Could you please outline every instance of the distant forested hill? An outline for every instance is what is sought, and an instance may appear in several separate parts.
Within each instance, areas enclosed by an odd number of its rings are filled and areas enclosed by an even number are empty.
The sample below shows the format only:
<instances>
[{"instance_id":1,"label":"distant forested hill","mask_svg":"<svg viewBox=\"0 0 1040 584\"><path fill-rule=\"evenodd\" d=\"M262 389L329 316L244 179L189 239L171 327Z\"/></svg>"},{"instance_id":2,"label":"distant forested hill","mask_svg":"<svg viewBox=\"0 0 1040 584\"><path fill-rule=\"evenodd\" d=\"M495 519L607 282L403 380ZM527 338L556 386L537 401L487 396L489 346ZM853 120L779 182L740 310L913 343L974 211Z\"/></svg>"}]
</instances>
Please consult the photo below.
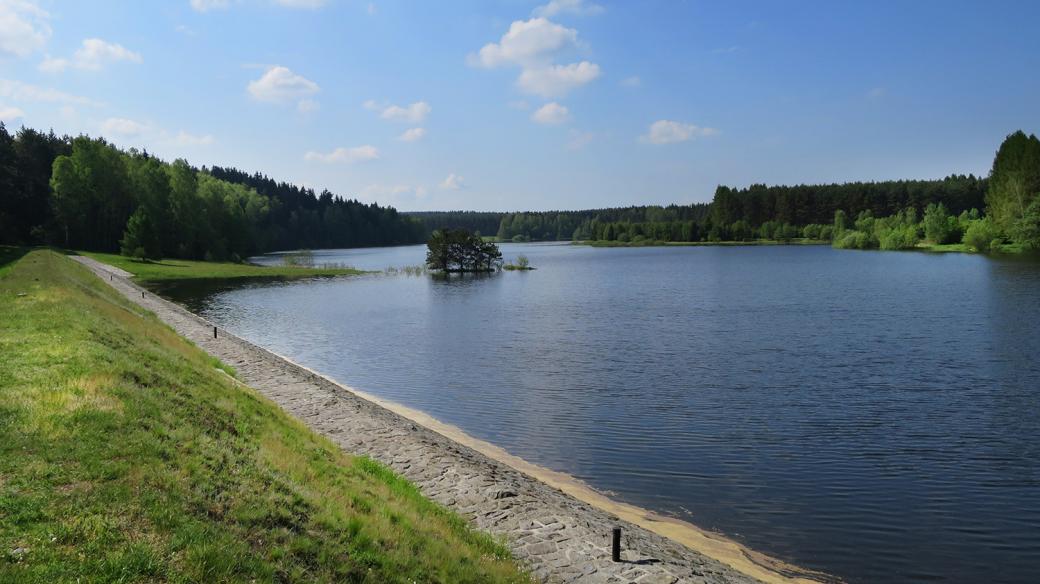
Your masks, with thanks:
<instances>
[{"instance_id":1,"label":"distant forested hill","mask_svg":"<svg viewBox=\"0 0 1040 584\"><path fill-rule=\"evenodd\" d=\"M440 229L457 229L461 228L487 236L493 236L497 233L502 219L508 213L498 212L458 211L436 211L434 212L405 212L404 214L422 222L428 233Z\"/></svg>"},{"instance_id":2,"label":"distant forested hill","mask_svg":"<svg viewBox=\"0 0 1040 584\"><path fill-rule=\"evenodd\" d=\"M755 185L742 189L719 186L711 203L666 206L646 206L580 211L511 213L503 217L497 233L502 240L627 240L635 237L664 241L739 240L761 235L771 239L779 229L783 237L801 237L803 227L812 224L830 224L839 209L854 218L866 210L877 216L888 216L912 207L921 213L931 203L942 203L953 213L984 208L988 180L971 176L954 175L940 180L893 181L823 185L775 186Z\"/></svg>"},{"instance_id":3,"label":"distant forested hill","mask_svg":"<svg viewBox=\"0 0 1040 584\"><path fill-rule=\"evenodd\" d=\"M363 203L324 191L318 196L311 190L229 168L198 169L179 159L170 164L139 150L122 151L101 138L59 136L23 127L14 137L0 122L0 243L48 243L69 248L111 252L121 250L129 255L199 259L240 259L252 254L279 249L342 247L404 244L425 242L425 226L389 207Z\"/></svg>"}]
</instances>

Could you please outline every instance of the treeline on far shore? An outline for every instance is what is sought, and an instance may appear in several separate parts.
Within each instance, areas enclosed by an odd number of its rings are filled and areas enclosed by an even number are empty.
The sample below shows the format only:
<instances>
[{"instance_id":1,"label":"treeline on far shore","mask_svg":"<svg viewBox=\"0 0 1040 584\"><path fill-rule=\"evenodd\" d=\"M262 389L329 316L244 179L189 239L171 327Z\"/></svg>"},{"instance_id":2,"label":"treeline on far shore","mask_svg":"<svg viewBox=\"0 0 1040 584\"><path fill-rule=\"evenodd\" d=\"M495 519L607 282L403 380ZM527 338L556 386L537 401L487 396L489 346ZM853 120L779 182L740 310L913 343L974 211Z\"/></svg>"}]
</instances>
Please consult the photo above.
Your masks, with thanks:
<instances>
[{"instance_id":1,"label":"treeline on far shore","mask_svg":"<svg viewBox=\"0 0 1040 584\"><path fill-rule=\"evenodd\" d=\"M100 138L58 136L24 128L12 137L0 123L0 243L47 244L97 251L121 251L129 256L235 260L266 251L422 243L436 230L464 229L504 241L589 241L626 245L678 242L725 242L810 240L834 242L835 247L905 249L924 243L935 245L959 244L978 251L1040 248L1040 140L1021 131L1010 134L1000 146L988 177L953 175L937 180L906 180L822 185L718 187L711 203L563 211L506 213L465 211L400 213L394 209L276 181L266 176L218 166L198 169L179 159L170 164L138 150L122 151Z\"/></svg>"},{"instance_id":2,"label":"treeline on far shore","mask_svg":"<svg viewBox=\"0 0 1040 584\"><path fill-rule=\"evenodd\" d=\"M577 211L502 213L496 234L499 241L585 241L623 245L651 245L657 243L731 242L808 240L833 242L836 247L867 249L909 249L924 243L935 246L958 244L978 251L1040 249L1040 140L1019 130L1007 137L998 150L989 178L955 174L939 180L907 180L816 185L778 186L754 185L741 189L719 186L712 202L687 205L647 206ZM455 227L452 213L438 213L439 227ZM484 217L482 233L488 234L490 217Z\"/></svg>"},{"instance_id":3,"label":"treeline on far shore","mask_svg":"<svg viewBox=\"0 0 1040 584\"><path fill-rule=\"evenodd\" d=\"M191 259L239 260L253 254L282 249L346 247L419 243L426 240L425 225L390 208L337 196L326 190L321 193L228 168L197 169L181 159L168 164L143 151L119 149L101 138L59 136L22 127L13 137L0 122L0 243L29 244L50 244L68 248L122 253L149 258L172 257Z\"/></svg>"}]
</instances>

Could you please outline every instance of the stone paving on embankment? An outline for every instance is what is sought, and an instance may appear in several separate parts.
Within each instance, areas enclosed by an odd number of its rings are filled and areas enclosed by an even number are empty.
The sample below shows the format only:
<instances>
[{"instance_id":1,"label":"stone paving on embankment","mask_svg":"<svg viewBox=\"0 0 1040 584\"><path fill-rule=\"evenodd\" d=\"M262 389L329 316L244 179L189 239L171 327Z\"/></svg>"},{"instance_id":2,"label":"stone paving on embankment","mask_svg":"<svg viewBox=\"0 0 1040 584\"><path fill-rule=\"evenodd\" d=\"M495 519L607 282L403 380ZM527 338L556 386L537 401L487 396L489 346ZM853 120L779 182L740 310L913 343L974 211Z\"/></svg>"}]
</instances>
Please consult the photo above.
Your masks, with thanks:
<instances>
[{"instance_id":1,"label":"stone paving on embankment","mask_svg":"<svg viewBox=\"0 0 1040 584\"><path fill-rule=\"evenodd\" d=\"M215 357L235 368L239 380L256 390L348 452L377 459L418 486L424 495L465 517L476 528L504 539L515 557L522 561L538 580L546 582L732 583L745 584L756 580L680 544L611 515L365 399L326 378L221 329L214 339L213 324L131 282L127 272L82 256L74 257L130 300L155 313L165 323ZM622 562L611 562L610 535L612 526L623 527Z\"/></svg>"}]
</instances>

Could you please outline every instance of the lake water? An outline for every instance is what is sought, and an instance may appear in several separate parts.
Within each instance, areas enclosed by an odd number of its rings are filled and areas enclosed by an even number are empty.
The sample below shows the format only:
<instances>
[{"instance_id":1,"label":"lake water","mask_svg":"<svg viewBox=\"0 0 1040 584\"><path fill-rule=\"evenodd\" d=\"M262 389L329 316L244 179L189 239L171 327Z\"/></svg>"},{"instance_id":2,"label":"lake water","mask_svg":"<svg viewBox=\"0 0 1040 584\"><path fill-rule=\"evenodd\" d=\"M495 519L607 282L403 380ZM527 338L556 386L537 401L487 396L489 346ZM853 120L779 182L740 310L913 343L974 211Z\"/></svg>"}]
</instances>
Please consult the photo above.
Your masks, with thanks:
<instances>
[{"instance_id":1,"label":"lake water","mask_svg":"<svg viewBox=\"0 0 1040 584\"><path fill-rule=\"evenodd\" d=\"M429 276L380 275L271 284L171 288L165 292L233 332L357 388L429 413L532 462L570 474L622 500L712 528L770 555L857 582L1038 582L1040 571L1040 261L916 253L839 251L824 247L594 248L564 245L502 245L507 260L525 253L538 270L436 280ZM317 262L341 262L369 269L421 264L423 247L314 252Z\"/></svg>"}]
</instances>

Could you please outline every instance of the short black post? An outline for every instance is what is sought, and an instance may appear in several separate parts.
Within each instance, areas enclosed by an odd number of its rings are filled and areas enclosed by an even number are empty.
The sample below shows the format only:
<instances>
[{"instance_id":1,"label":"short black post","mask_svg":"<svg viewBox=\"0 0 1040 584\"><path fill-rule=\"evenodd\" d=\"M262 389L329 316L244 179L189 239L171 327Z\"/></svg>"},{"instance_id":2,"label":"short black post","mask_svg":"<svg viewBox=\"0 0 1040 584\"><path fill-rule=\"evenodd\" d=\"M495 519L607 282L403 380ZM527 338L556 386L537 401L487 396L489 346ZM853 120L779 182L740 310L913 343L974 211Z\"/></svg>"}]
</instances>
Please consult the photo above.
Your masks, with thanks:
<instances>
[{"instance_id":1,"label":"short black post","mask_svg":"<svg viewBox=\"0 0 1040 584\"><path fill-rule=\"evenodd\" d=\"M217 328L215 325L213 328L213 336L215 340L217 337Z\"/></svg>"},{"instance_id":2,"label":"short black post","mask_svg":"<svg viewBox=\"0 0 1040 584\"><path fill-rule=\"evenodd\" d=\"M142 300L143 299L145 298L145 294L143 290L141 293Z\"/></svg>"},{"instance_id":3,"label":"short black post","mask_svg":"<svg viewBox=\"0 0 1040 584\"><path fill-rule=\"evenodd\" d=\"M621 527L614 527L612 531L612 562L621 562Z\"/></svg>"}]
</instances>

